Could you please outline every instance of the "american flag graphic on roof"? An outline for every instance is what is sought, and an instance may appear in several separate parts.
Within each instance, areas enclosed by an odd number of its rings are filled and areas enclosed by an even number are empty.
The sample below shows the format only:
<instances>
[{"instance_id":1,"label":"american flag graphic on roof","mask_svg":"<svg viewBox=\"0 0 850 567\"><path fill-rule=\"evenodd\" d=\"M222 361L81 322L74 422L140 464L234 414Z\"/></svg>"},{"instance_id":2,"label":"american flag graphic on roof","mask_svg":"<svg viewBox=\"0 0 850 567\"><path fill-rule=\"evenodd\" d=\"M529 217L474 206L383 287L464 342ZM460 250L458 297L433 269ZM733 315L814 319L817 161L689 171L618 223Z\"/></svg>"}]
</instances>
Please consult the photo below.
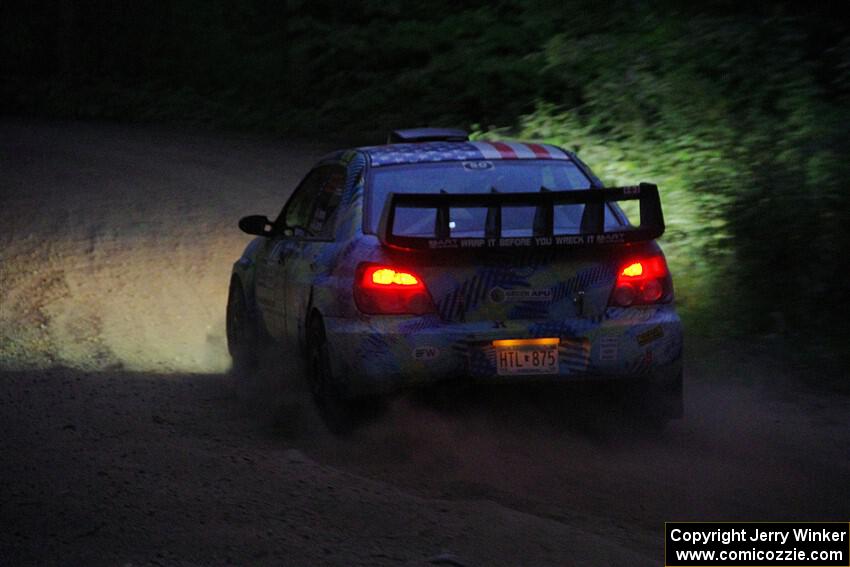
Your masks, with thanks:
<instances>
[{"instance_id":1,"label":"american flag graphic on roof","mask_svg":"<svg viewBox=\"0 0 850 567\"><path fill-rule=\"evenodd\" d=\"M492 142L476 141L474 142L434 142L393 144L360 148L370 157L372 167L429 162L513 159L549 159L570 160L569 155L555 146L544 144L509 142Z\"/></svg>"}]
</instances>

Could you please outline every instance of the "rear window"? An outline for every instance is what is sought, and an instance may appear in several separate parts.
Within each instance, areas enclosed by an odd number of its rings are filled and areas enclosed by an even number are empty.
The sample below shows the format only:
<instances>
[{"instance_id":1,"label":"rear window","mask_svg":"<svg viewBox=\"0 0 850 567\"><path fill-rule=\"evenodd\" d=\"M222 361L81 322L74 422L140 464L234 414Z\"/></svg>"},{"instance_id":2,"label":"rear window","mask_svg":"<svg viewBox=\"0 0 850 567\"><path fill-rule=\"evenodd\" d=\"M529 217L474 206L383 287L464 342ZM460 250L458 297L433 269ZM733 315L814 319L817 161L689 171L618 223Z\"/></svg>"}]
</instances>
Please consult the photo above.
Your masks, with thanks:
<instances>
[{"instance_id":1,"label":"rear window","mask_svg":"<svg viewBox=\"0 0 850 567\"><path fill-rule=\"evenodd\" d=\"M450 193L469 194L495 191L507 193L538 192L543 188L550 190L566 190L587 189L591 187L591 182L573 162L562 160L478 160L462 162L445 162L384 167L372 169L366 212L369 223L367 230L377 231L388 193ZM397 235L427 237L433 235L437 211L429 209L397 208L396 212L395 231ZM480 237L484 235L487 208L471 208L453 207L450 211L450 228L452 237ZM502 237L532 236L535 212L535 207L506 207L502 214ZM556 234L579 234L584 207L583 203L555 206L554 221ZM613 229L622 225L617 215L608 206L605 211L605 229Z\"/></svg>"}]
</instances>

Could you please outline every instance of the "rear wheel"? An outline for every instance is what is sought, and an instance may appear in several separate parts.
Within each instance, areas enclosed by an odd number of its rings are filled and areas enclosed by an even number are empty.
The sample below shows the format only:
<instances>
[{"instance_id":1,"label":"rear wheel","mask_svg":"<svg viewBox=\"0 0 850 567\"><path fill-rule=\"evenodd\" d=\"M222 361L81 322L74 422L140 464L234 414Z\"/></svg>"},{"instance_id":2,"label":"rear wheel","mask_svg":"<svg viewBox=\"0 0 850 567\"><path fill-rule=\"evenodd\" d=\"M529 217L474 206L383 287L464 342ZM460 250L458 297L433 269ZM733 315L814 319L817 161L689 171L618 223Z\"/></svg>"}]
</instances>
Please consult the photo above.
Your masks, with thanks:
<instances>
[{"instance_id":1,"label":"rear wheel","mask_svg":"<svg viewBox=\"0 0 850 567\"><path fill-rule=\"evenodd\" d=\"M330 362L330 355L322 321L318 317L311 320L307 344L308 369L310 386L318 411L329 430L336 434L345 434L352 430L354 423L352 402L346 394L342 385L334 375Z\"/></svg>"}]
</instances>

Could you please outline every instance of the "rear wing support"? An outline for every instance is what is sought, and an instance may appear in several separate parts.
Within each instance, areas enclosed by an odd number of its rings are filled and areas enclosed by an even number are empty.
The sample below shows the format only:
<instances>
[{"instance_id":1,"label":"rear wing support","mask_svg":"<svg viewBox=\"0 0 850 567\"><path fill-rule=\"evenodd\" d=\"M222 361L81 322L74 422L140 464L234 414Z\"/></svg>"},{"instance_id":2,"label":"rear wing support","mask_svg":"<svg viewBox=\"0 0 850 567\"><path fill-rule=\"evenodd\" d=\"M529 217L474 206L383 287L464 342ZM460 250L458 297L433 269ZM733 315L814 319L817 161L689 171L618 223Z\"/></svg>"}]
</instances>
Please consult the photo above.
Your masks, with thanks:
<instances>
[{"instance_id":1,"label":"rear wing support","mask_svg":"<svg viewBox=\"0 0 850 567\"><path fill-rule=\"evenodd\" d=\"M662 235L665 227L658 189L654 184L642 183L635 186L578 190L553 190L543 189L538 193L500 193L494 189L489 193L464 194L436 193L389 193L379 225L379 237L384 244L394 248L418 250L538 247L570 247L608 245L652 240ZM483 237L453 237L450 217L451 208L487 208L486 220L482 229ZM433 235L397 234L396 225L397 209L431 209L436 211ZM638 199L640 207L640 225L606 231L604 220L606 203ZM502 235L503 207L535 207L532 236L514 237ZM555 206L572 204L584 204L580 233L558 234L554 225Z\"/></svg>"}]
</instances>

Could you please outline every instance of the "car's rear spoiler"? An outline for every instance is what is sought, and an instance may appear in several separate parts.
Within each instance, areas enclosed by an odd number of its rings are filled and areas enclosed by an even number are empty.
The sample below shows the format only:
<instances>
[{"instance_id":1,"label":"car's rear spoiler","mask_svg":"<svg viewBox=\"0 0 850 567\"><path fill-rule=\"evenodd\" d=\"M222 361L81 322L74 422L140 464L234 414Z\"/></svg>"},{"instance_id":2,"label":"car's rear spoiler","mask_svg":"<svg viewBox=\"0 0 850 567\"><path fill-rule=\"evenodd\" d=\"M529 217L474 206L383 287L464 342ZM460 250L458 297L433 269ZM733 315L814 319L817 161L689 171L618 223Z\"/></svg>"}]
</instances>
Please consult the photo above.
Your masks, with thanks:
<instances>
[{"instance_id":1,"label":"car's rear spoiler","mask_svg":"<svg viewBox=\"0 0 850 567\"><path fill-rule=\"evenodd\" d=\"M384 244L394 248L417 250L503 248L530 247L569 247L617 244L652 240L662 235L665 229L657 185L642 183L636 186L579 190L542 190L537 193L499 193L456 194L446 193L430 194L392 193L388 195L379 226L379 237ZM395 225L397 208L436 209L436 215L433 235L423 236L396 234ZM450 225L450 208L487 208L484 237L452 237ZM640 226L624 227L609 231L604 230L605 203L625 200L640 200ZM532 236L502 237L502 207L536 207ZM585 204L580 234L557 234L554 230L554 206L571 204Z\"/></svg>"}]
</instances>

